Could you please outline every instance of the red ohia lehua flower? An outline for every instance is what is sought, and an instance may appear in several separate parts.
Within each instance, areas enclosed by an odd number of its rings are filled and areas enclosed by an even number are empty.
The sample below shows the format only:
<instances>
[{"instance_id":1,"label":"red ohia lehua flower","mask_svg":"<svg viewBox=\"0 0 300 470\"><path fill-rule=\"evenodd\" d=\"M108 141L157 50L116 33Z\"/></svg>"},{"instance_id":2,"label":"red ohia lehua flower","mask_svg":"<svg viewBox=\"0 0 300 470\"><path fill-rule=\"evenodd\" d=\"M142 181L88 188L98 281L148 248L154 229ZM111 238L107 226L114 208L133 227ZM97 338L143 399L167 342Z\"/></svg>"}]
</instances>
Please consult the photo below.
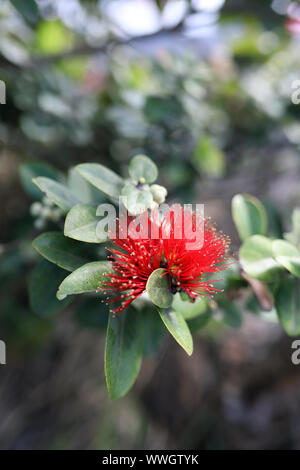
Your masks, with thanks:
<instances>
[{"instance_id":1,"label":"red ohia lehua flower","mask_svg":"<svg viewBox=\"0 0 300 470\"><path fill-rule=\"evenodd\" d=\"M127 219L126 223L121 223L119 219L116 236L110 235L116 248L107 250L111 253L109 257L113 266L113 271L103 289L111 291L110 302L116 302L121 301L121 305L111 310L114 314L118 314L145 291L148 278L155 269L163 268L169 280L169 286L172 293L183 291L187 293L192 300L201 295L210 295L220 291L211 284L212 280L207 278L214 273L226 269L228 265L226 255L229 244L229 238L216 230L202 214L193 213L190 208L183 208L178 203L170 207L162 220L157 210L151 212L151 217L146 210L142 215Z\"/></svg>"}]
</instances>

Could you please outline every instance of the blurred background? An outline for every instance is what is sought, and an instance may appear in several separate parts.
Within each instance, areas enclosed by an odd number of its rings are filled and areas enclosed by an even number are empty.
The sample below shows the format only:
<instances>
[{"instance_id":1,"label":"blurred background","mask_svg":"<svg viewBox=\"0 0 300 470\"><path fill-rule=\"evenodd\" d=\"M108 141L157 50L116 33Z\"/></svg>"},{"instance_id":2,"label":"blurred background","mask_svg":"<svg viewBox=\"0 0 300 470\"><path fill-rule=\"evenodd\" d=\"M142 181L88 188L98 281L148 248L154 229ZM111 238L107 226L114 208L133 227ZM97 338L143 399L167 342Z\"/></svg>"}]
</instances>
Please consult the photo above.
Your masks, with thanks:
<instances>
[{"instance_id":1,"label":"blurred background","mask_svg":"<svg viewBox=\"0 0 300 470\"><path fill-rule=\"evenodd\" d=\"M145 359L138 381L126 398L111 402L106 391L103 367L105 324L98 307L88 307L88 300L78 300L62 311L30 305L28 291L30 276L39 259L31 246L32 239L44 228L51 230L55 220L45 213L37 215L33 202L41 195L29 182L37 173L47 176L65 174L69 167L84 162L99 162L125 175L129 158L138 153L145 153L155 161L160 171L160 184L168 187L170 200L205 203L206 214L216 220L220 229L231 236L233 253L237 253L239 241L231 220L230 205L232 196L240 191L259 196L271 211L278 230L289 230L291 210L300 203L300 106L291 102L293 80L300 80L299 34L300 30L300 3L281 0L0 0L0 78L6 85L5 104L0 104L0 203L1 216L0 255L0 338L7 344L7 365L0 365L0 449L300 449L300 367L291 364L291 339L266 315L265 321L245 310L240 329L210 323L196 330L195 353L189 359L170 336L158 357Z\"/></svg>"}]
</instances>

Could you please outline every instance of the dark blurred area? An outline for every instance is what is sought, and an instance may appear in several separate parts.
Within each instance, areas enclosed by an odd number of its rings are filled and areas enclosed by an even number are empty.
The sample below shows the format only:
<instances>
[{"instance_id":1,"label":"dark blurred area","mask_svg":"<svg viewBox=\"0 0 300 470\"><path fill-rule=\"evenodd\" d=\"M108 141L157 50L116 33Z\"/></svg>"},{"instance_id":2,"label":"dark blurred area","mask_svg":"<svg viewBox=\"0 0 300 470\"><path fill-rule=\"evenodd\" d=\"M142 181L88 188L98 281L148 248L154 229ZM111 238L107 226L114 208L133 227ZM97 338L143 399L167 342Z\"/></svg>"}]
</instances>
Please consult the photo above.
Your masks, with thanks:
<instances>
[{"instance_id":1,"label":"dark blurred area","mask_svg":"<svg viewBox=\"0 0 300 470\"><path fill-rule=\"evenodd\" d=\"M78 299L56 314L39 314L31 308L28 290L31 273L39 259L30 242L41 230L61 227L61 219L50 220L46 212L36 214L34 203L37 195L21 165L34 161L40 171L66 178L68 168L82 162L99 162L125 175L128 162L136 153L143 153L155 160L160 172L159 182L168 188L170 201L204 202L206 214L216 220L219 228L231 236L233 254L240 245L231 218L231 197L243 191L261 198L274 216L274 230L289 230L292 210L300 201L300 123L300 106L292 103L293 82L300 79L299 37L300 29L300 3L286 0L52 0L0 0L0 78L5 84L5 104L0 104L0 208L2 216L0 246L0 338L7 346L7 365L0 365L0 449L300 449L300 367L291 363L291 338L284 333L271 314L260 317L244 310L242 328L233 328L214 321L196 331L194 355L189 359L170 336L159 355L144 361L137 383L126 397L114 402L109 399L105 385L103 361L106 322L98 316L98 304L91 306L89 298Z\"/></svg>"}]
</instances>

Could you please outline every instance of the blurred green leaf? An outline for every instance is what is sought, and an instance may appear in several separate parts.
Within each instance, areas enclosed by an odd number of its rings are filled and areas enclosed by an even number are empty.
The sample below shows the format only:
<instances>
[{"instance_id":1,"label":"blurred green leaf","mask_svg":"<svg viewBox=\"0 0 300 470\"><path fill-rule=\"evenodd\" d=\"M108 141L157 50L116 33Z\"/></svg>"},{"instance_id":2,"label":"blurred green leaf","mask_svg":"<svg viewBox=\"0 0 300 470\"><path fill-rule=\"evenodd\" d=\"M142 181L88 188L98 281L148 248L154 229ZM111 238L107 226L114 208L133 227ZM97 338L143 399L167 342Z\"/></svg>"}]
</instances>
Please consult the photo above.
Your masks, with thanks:
<instances>
[{"instance_id":1,"label":"blurred green leaf","mask_svg":"<svg viewBox=\"0 0 300 470\"><path fill-rule=\"evenodd\" d=\"M114 198L118 198L124 185L124 181L121 177L111 170L99 164L93 163L87 163L76 166L76 169L87 181L106 194Z\"/></svg>"},{"instance_id":2,"label":"blurred green leaf","mask_svg":"<svg viewBox=\"0 0 300 470\"><path fill-rule=\"evenodd\" d=\"M153 183L157 179L158 175L158 170L154 162L148 157L144 155L137 155L129 162L129 173L132 179L135 183L139 183L146 184Z\"/></svg>"},{"instance_id":3,"label":"blurred green leaf","mask_svg":"<svg viewBox=\"0 0 300 470\"><path fill-rule=\"evenodd\" d=\"M290 277L288 277L281 282L279 287L275 295L275 302L278 314L279 321L287 334L291 336L295 336L300 334L300 280Z\"/></svg>"},{"instance_id":4,"label":"blurred green leaf","mask_svg":"<svg viewBox=\"0 0 300 470\"><path fill-rule=\"evenodd\" d=\"M202 314L201 315L187 321L188 326L191 332L191 333L195 333L205 327L209 322L212 318L212 314L210 310L208 310L208 311Z\"/></svg>"},{"instance_id":5,"label":"blurred green leaf","mask_svg":"<svg viewBox=\"0 0 300 470\"><path fill-rule=\"evenodd\" d=\"M284 235L286 240L291 243L298 247L300 247L300 209L296 208L293 212L292 219L292 230L291 232Z\"/></svg>"},{"instance_id":6,"label":"blurred green leaf","mask_svg":"<svg viewBox=\"0 0 300 470\"><path fill-rule=\"evenodd\" d=\"M147 118L151 122L164 122L164 124L169 125L173 121L181 116L183 112L182 106L175 96L169 96L165 97L159 96L148 96L145 103L144 108L144 113Z\"/></svg>"},{"instance_id":7,"label":"blurred green leaf","mask_svg":"<svg viewBox=\"0 0 300 470\"><path fill-rule=\"evenodd\" d=\"M192 163L196 169L201 173L214 177L219 177L223 175L225 168L225 156L222 151L218 148L210 138L206 136L201 136L196 145L192 159Z\"/></svg>"},{"instance_id":8,"label":"blurred green leaf","mask_svg":"<svg viewBox=\"0 0 300 470\"><path fill-rule=\"evenodd\" d=\"M147 281L146 288L148 294L151 301L156 305L162 308L168 308L172 303L173 297L170 291L169 282L169 278L166 272L163 268L159 268L152 272Z\"/></svg>"},{"instance_id":9,"label":"blurred green leaf","mask_svg":"<svg viewBox=\"0 0 300 470\"><path fill-rule=\"evenodd\" d=\"M111 399L115 399L120 398L126 394L135 382L141 366L143 350L143 328L141 320L141 313L130 306L119 315L114 317L112 313L110 314L107 332L105 352L105 371L107 386Z\"/></svg>"},{"instance_id":10,"label":"blurred green leaf","mask_svg":"<svg viewBox=\"0 0 300 470\"><path fill-rule=\"evenodd\" d=\"M69 49L72 45L74 41L74 37L71 31L66 28L60 21L56 20L49 21L44 21L39 24L36 34L36 42L37 50L42 53L47 54L55 54L63 51Z\"/></svg>"},{"instance_id":11,"label":"blurred green leaf","mask_svg":"<svg viewBox=\"0 0 300 470\"><path fill-rule=\"evenodd\" d=\"M163 340L166 334L166 330L160 318L157 314L156 310L153 306L151 307L144 307L141 313L144 331L144 352L145 356L149 357L153 357L158 352L162 345Z\"/></svg>"},{"instance_id":12,"label":"blurred green leaf","mask_svg":"<svg viewBox=\"0 0 300 470\"><path fill-rule=\"evenodd\" d=\"M108 321L108 308L97 298L86 298L83 302L77 309L75 312L75 319L80 326L84 328L101 331L106 330Z\"/></svg>"},{"instance_id":13,"label":"blurred green leaf","mask_svg":"<svg viewBox=\"0 0 300 470\"><path fill-rule=\"evenodd\" d=\"M272 245L273 255L276 261L287 269L291 273L296 277L300 277L300 252L295 246L288 242L283 240L275 240Z\"/></svg>"},{"instance_id":14,"label":"blurred green leaf","mask_svg":"<svg viewBox=\"0 0 300 470\"><path fill-rule=\"evenodd\" d=\"M263 207L265 208L267 215L268 223L267 221L267 226L268 228L267 233L268 237L273 238L282 238L283 236L283 226L280 213L279 212L275 206L268 200L263 200Z\"/></svg>"},{"instance_id":15,"label":"blurred green leaf","mask_svg":"<svg viewBox=\"0 0 300 470\"><path fill-rule=\"evenodd\" d=\"M107 273L110 273L112 270L111 263L104 261L100 261L96 262L92 262L84 265L79 268L66 277L60 285L57 292L57 298L62 301L66 296L74 294L78 294L88 292L95 292L99 290L107 279Z\"/></svg>"},{"instance_id":16,"label":"blurred green leaf","mask_svg":"<svg viewBox=\"0 0 300 470\"><path fill-rule=\"evenodd\" d=\"M283 272L283 267L273 258L272 245L272 240L260 235L254 235L245 241L240 250L240 261L245 272L251 277L267 282L276 280L279 273Z\"/></svg>"},{"instance_id":17,"label":"blurred green leaf","mask_svg":"<svg viewBox=\"0 0 300 470\"><path fill-rule=\"evenodd\" d=\"M225 290L233 288L238 287L245 282L241 276L240 270L240 266L238 262L235 258L231 257L224 263L227 265L226 269L213 273L205 277L205 280L210 282L214 284L215 288L221 290Z\"/></svg>"},{"instance_id":18,"label":"blurred green leaf","mask_svg":"<svg viewBox=\"0 0 300 470\"><path fill-rule=\"evenodd\" d=\"M271 310L263 310L255 294L251 294L247 301L246 306L247 310L248 310L253 314L257 315L263 319L264 320L273 323L279 323L277 310L275 304Z\"/></svg>"},{"instance_id":19,"label":"blurred green leaf","mask_svg":"<svg viewBox=\"0 0 300 470\"><path fill-rule=\"evenodd\" d=\"M186 352L189 355L191 355L193 351L193 340L188 326L186 322L181 313L174 310L168 309L158 309L161 318L166 327L174 338L178 343Z\"/></svg>"},{"instance_id":20,"label":"blurred green leaf","mask_svg":"<svg viewBox=\"0 0 300 470\"><path fill-rule=\"evenodd\" d=\"M29 295L31 308L36 314L47 317L59 312L65 308L72 300L71 298L67 299L62 302L59 302L56 297L56 292L59 285L65 276L65 271L64 271L55 265L45 260L43 260L34 270L31 275L29 283Z\"/></svg>"},{"instance_id":21,"label":"blurred green leaf","mask_svg":"<svg viewBox=\"0 0 300 470\"><path fill-rule=\"evenodd\" d=\"M29 163L25 163L20 165L19 169L20 179L23 187L26 192L29 196L35 200L41 200L43 196L41 192L32 181L33 178L40 177L45 177L49 178L53 180L57 180L57 172L52 167L45 163L39 162L31 162Z\"/></svg>"},{"instance_id":22,"label":"blurred green leaf","mask_svg":"<svg viewBox=\"0 0 300 470\"><path fill-rule=\"evenodd\" d=\"M46 193L47 196L59 207L66 212L70 210L72 207L80 202L70 190L66 187L60 183L48 178L44 177L33 178L33 181L40 190Z\"/></svg>"},{"instance_id":23,"label":"blurred green leaf","mask_svg":"<svg viewBox=\"0 0 300 470\"><path fill-rule=\"evenodd\" d=\"M86 204L78 204L71 209L67 215L65 222L64 231L65 236L72 238L76 240L82 241L90 243L100 243L104 242L108 240L108 236L106 232L100 234L97 228L100 218L96 216L97 208ZM98 235L102 235L101 239Z\"/></svg>"},{"instance_id":24,"label":"blurred green leaf","mask_svg":"<svg viewBox=\"0 0 300 470\"><path fill-rule=\"evenodd\" d=\"M172 307L175 310L181 313L184 319L188 320L196 317L204 313L207 309L207 301L204 296L200 297L193 302L191 302L188 300L182 300L180 294L176 293L173 298Z\"/></svg>"},{"instance_id":25,"label":"blurred green leaf","mask_svg":"<svg viewBox=\"0 0 300 470\"><path fill-rule=\"evenodd\" d=\"M218 295L216 299L218 306L222 308L221 309L223 316L222 321L227 325L233 328L240 328L242 324L243 319L241 310L239 308L236 304L235 302L229 300L226 296L222 295Z\"/></svg>"},{"instance_id":26,"label":"blurred green leaf","mask_svg":"<svg viewBox=\"0 0 300 470\"><path fill-rule=\"evenodd\" d=\"M37 4L35 0L10 0L11 3L16 9L24 18L30 22L35 22L38 20L39 16L39 12Z\"/></svg>"},{"instance_id":27,"label":"blurred green leaf","mask_svg":"<svg viewBox=\"0 0 300 470\"><path fill-rule=\"evenodd\" d=\"M260 201L252 196L245 194L238 194L233 197L232 202L232 216L237 230L239 234L241 240L245 241L249 236L258 234L261 235L265 235L267 230L267 214L264 207L260 202Z\"/></svg>"},{"instance_id":28,"label":"blurred green leaf","mask_svg":"<svg viewBox=\"0 0 300 470\"><path fill-rule=\"evenodd\" d=\"M71 271L75 270L87 262L87 260L81 256L82 252L81 248L77 242L68 239L60 232L48 232L40 235L33 242L33 246L38 252L42 256L51 262L66 270Z\"/></svg>"}]
</instances>

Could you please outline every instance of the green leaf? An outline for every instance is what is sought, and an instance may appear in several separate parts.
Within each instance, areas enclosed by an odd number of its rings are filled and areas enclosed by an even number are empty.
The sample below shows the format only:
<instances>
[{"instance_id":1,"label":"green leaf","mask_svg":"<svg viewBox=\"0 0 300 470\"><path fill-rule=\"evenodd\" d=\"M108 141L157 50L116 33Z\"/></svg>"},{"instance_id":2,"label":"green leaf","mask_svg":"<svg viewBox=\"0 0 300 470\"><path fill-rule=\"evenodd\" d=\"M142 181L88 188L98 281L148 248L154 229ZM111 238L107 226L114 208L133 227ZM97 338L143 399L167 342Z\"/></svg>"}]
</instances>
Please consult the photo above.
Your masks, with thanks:
<instances>
[{"instance_id":1,"label":"green leaf","mask_svg":"<svg viewBox=\"0 0 300 470\"><path fill-rule=\"evenodd\" d=\"M172 95L168 96L164 96L148 95L146 98L143 110L146 117L150 122L159 123L163 124L168 127L169 127L183 115L183 108L177 97Z\"/></svg>"},{"instance_id":2,"label":"green leaf","mask_svg":"<svg viewBox=\"0 0 300 470\"><path fill-rule=\"evenodd\" d=\"M182 300L182 299L179 293L176 293L173 299L172 305L172 309L173 309L181 313L186 320L194 318L206 312L207 308L207 301L205 297L200 297L193 302L191 302L188 300Z\"/></svg>"},{"instance_id":3,"label":"green leaf","mask_svg":"<svg viewBox=\"0 0 300 470\"><path fill-rule=\"evenodd\" d=\"M154 357L161 347L166 334L166 330L160 318L157 314L156 310L152 305L151 308L143 307L141 314L144 330L144 352L145 356L150 357Z\"/></svg>"},{"instance_id":4,"label":"green leaf","mask_svg":"<svg viewBox=\"0 0 300 470\"><path fill-rule=\"evenodd\" d=\"M19 171L21 183L24 189L29 196L35 200L40 200L43 196L41 192L32 181L33 178L40 176L47 177L57 181L57 172L50 166L44 163L36 162L32 162L30 163L25 163L20 166Z\"/></svg>"},{"instance_id":5,"label":"green leaf","mask_svg":"<svg viewBox=\"0 0 300 470\"><path fill-rule=\"evenodd\" d=\"M75 319L81 327L89 329L98 330L102 331L107 329L108 319L108 309L98 298L92 297L94 298L85 298L83 303L79 306L75 313Z\"/></svg>"},{"instance_id":6,"label":"green leaf","mask_svg":"<svg viewBox=\"0 0 300 470\"><path fill-rule=\"evenodd\" d=\"M192 319L187 321L188 326L191 332L191 333L195 333L200 330L206 327L208 324L212 319L212 314L210 310L209 310L204 313Z\"/></svg>"},{"instance_id":7,"label":"green leaf","mask_svg":"<svg viewBox=\"0 0 300 470\"><path fill-rule=\"evenodd\" d=\"M93 163L87 163L76 166L76 169L80 174L83 177L90 183L101 191L110 196L114 198L118 198L124 185L124 181L121 177L111 170L99 164Z\"/></svg>"},{"instance_id":8,"label":"green leaf","mask_svg":"<svg viewBox=\"0 0 300 470\"><path fill-rule=\"evenodd\" d=\"M275 304L272 309L267 311L262 309L262 308L255 294L251 294L247 301L246 305L246 309L250 311L253 314L258 316L264 320L273 323L279 323L278 315Z\"/></svg>"},{"instance_id":9,"label":"green leaf","mask_svg":"<svg viewBox=\"0 0 300 470\"><path fill-rule=\"evenodd\" d=\"M277 309L279 321L288 335L295 336L300 334L300 280L290 277L288 277L281 282L279 287L275 295L275 304Z\"/></svg>"},{"instance_id":10,"label":"green leaf","mask_svg":"<svg viewBox=\"0 0 300 470\"><path fill-rule=\"evenodd\" d=\"M258 234L261 235L265 235L267 231L267 214L264 207L259 200L249 195L243 194L238 194L233 197L232 202L232 216L237 230L241 240L245 241L249 236Z\"/></svg>"},{"instance_id":11,"label":"green leaf","mask_svg":"<svg viewBox=\"0 0 300 470\"><path fill-rule=\"evenodd\" d=\"M65 236L81 241L92 243L102 243L108 240L108 236L106 232L103 232L102 236L100 239L98 235L101 235L97 229L97 226L100 220L96 215L97 208L86 204L80 204L75 206L71 209L67 215L65 222L64 231Z\"/></svg>"},{"instance_id":12,"label":"green leaf","mask_svg":"<svg viewBox=\"0 0 300 470\"><path fill-rule=\"evenodd\" d=\"M275 240L272 245L273 255L276 261L283 266L296 277L300 277L300 252L295 246L288 242L283 240Z\"/></svg>"},{"instance_id":13,"label":"green leaf","mask_svg":"<svg viewBox=\"0 0 300 470\"><path fill-rule=\"evenodd\" d=\"M217 289L224 290L238 287L245 282L241 276L239 264L235 258L231 257L227 260L228 266L225 270L219 271L205 277L205 281L211 281Z\"/></svg>"},{"instance_id":14,"label":"green leaf","mask_svg":"<svg viewBox=\"0 0 300 470\"><path fill-rule=\"evenodd\" d=\"M263 202L263 207L265 208L267 215L268 222L267 223L268 228L267 233L268 237L281 239L283 236L283 226L280 213L275 205L272 204L268 199L264 199Z\"/></svg>"},{"instance_id":15,"label":"green leaf","mask_svg":"<svg viewBox=\"0 0 300 470\"><path fill-rule=\"evenodd\" d=\"M141 313L134 309L129 307L119 315L114 317L112 313L110 314L107 332L105 352L105 374L108 389L111 399L116 399L125 395L135 382L141 366L143 350L143 331L141 319Z\"/></svg>"},{"instance_id":16,"label":"green leaf","mask_svg":"<svg viewBox=\"0 0 300 470\"><path fill-rule=\"evenodd\" d=\"M39 11L35 0L10 0L12 4L15 8L24 18L30 22L35 22L38 20L39 16Z\"/></svg>"},{"instance_id":17,"label":"green leaf","mask_svg":"<svg viewBox=\"0 0 300 470\"><path fill-rule=\"evenodd\" d=\"M128 211L131 215L137 215L143 213L146 209L150 208L153 201L153 197L151 192L146 190L136 188L133 184L126 184L122 190L122 201L124 205Z\"/></svg>"},{"instance_id":18,"label":"green leaf","mask_svg":"<svg viewBox=\"0 0 300 470\"><path fill-rule=\"evenodd\" d=\"M74 36L72 32L61 22L57 20L48 20L40 22L36 32L36 45L37 49L40 53L47 54L54 54L59 53L68 49L71 47L74 41Z\"/></svg>"},{"instance_id":19,"label":"green leaf","mask_svg":"<svg viewBox=\"0 0 300 470\"><path fill-rule=\"evenodd\" d=\"M68 173L68 186L75 196L81 201L86 204L99 204L105 201L105 195L98 190L79 174L76 168L71 168Z\"/></svg>"},{"instance_id":20,"label":"green leaf","mask_svg":"<svg viewBox=\"0 0 300 470\"><path fill-rule=\"evenodd\" d=\"M159 268L152 272L147 281L146 288L148 294L150 299L153 303L159 307L164 308L169 307L172 303L173 297L170 291L169 284L169 278L166 272L163 268Z\"/></svg>"},{"instance_id":21,"label":"green leaf","mask_svg":"<svg viewBox=\"0 0 300 470\"><path fill-rule=\"evenodd\" d=\"M284 234L286 240L291 243L298 247L300 246L300 209L296 208L293 212L292 219L292 232Z\"/></svg>"},{"instance_id":22,"label":"green leaf","mask_svg":"<svg viewBox=\"0 0 300 470\"><path fill-rule=\"evenodd\" d=\"M62 302L59 302L56 297L56 292L59 285L65 276L65 272L53 264L45 260L43 260L34 270L31 275L29 283L29 297L32 310L37 314L43 316L48 317L62 310L71 302L71 298L67 299Z\"/></svg>"},{"instance_id":23,"label":"green leaf","mask_svg":"<svg viewBox=\"0 0 300 470\"><path fill-rule=\"evenodd\" d=\"M38 186L41 191L45 192L48 197L59 207L66 212L70 210L72 207L80 202L70 190L62 184L55 181L46 177L39 177L32 180Z\"/></svg>"},{"instance_id":24,"label":"green leaf","mask_svg":"<svg viewBox=\"0 0 300 470\"><path fill-rule=\"evenodd\" d=\"M162 320L169 331L174 338L182 348L186 351L188 355L191 355L193 351L193 340L188 326L186 322L181 313L174 310L166 309L158 309L159 313Z\"/></svg>"},{"instance_id":25,"label":"green leaf","mask_svg":"<svg viewBox=\"0 0 300 470\"><path fill-rule=\"evenodd\" d=\"M223 295L218 295L220 296L217 296L216 300L222 311L223 317L222 319L225 324L233 328L239 328L241 327L243 318L240 310L236 303L232 302L227 298Z\"/></svg>"},{"instance_id":26,"label":"green leaf","mask_svg":"<svg viewBox=\"0 0 300 470\"><path fill-rule=\"evenodd\" d=\"M205 136L201 136L198 141L192 157L192 163L196 169L201 173L211 176L216 177L220 177L224 173L225 167L225 156L223 152L219 149L209 137Z\"/></svg>"},{"instance_id":27,"label":"green leaf","mask_svg":"<svg viewBox=\"0 0 300 470\"><path fill-rule=\"evenodd\" d=\"M87 262L87 260L80 256L81 248L78 243L68 239L60 232L48 232L40 235L33 242L33 246L38 252L38 253L49 261L57 265L66 270L71 271L75 270Z\"/></svg>"},{"instance_id":28,"label":"green leaf","mask_svg":"<svg viewBox=\"0 0 300 470\"><path fill-rule=\"evenodd\" d=\"M144 155L137 155L130 161L129 168L129 173L133 181L144 184L147 183L153 183L157 179L158 175L158 170L155 164L151 159Z\"/></svg>"},{"instance_id":29,"label":"green leaf","mask_svg":"<svg viewBox=\"0 0 300 470\"><path fill-rule=\"evenodd\" d=\"M100 289L102 285L107 279L107 273L111 273L112 269L111 263L104 261L99 261L86 264L74 271L61 283L57 292L57 298L60 300L64 299L67 295L78 294L88 292L95 292Z\"/></svg>"},{"instance_id":30,"label":"green leaf","mask_svg":"<svg viewBox=\"0 0 300 470\"><path fill-rule=\"evenodd\" d=\"M276 280L278 276L283 270L282 266L276 261L274 260L272 250L272 240L269 239L260 235L254 235L245 241L240 250L240 261L245 272L251 277L267 282Z\"/></svg>"}]
</instances>

